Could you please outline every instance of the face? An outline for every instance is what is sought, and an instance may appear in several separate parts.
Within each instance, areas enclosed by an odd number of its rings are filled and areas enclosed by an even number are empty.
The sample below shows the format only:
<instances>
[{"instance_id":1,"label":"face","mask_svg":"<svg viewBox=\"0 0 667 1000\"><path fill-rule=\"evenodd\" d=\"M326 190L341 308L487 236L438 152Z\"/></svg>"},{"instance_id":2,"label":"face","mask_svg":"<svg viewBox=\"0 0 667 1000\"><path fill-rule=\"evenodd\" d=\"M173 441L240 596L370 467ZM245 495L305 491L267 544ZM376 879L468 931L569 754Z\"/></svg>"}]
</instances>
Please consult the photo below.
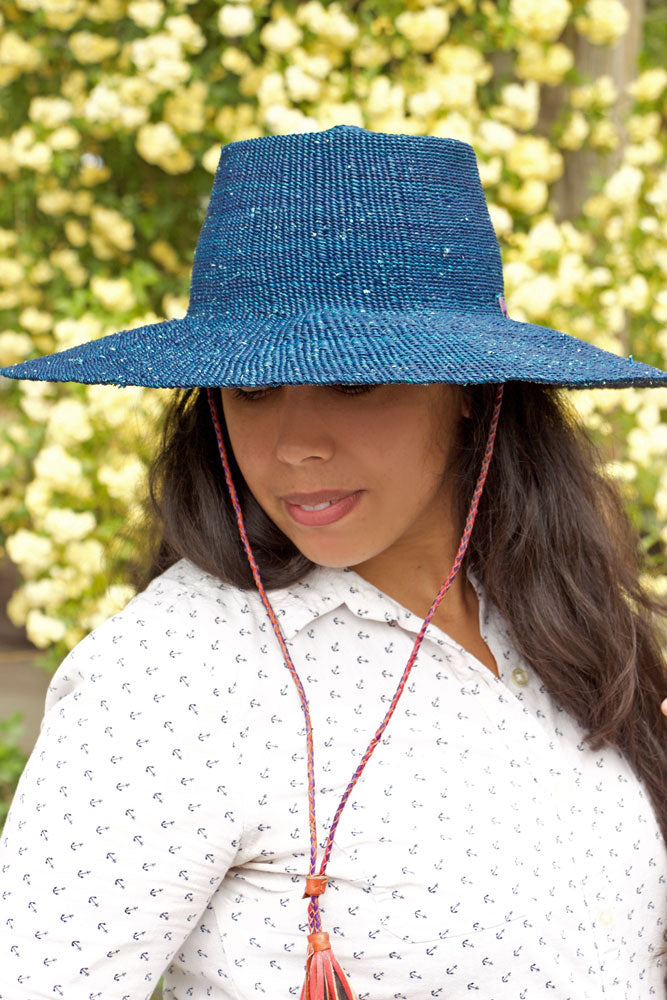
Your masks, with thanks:
<instances>
[{"instance_id":1,"label":"face","mask_svg":"<svg viewBox=\"0 0 667 1000\"><path fill-rule=\"evenodd\" d=\"M355 567L408 549L438 547L450 517L449 484L444 470L460 418L470 410L459 386L397 384L373 386L282 386L264 389L221 388L224 416L236 460L249 488L265 512L307 558L323 567Z\"/></svg>"}]
</instances>

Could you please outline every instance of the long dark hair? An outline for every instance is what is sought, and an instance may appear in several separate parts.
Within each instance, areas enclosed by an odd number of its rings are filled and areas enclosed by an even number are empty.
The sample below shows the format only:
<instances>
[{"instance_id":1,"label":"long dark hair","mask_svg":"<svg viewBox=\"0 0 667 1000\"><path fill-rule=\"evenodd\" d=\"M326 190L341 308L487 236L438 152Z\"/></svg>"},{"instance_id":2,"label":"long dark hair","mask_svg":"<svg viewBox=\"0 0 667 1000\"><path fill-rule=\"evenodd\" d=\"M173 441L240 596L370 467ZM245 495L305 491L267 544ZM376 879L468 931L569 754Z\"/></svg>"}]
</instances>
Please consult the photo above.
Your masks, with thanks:
<instances>
[{"instance_id":1,"label":"long dark hair","mask_svg":"<svg viewBox=\"0 0 667 1000\"><path fill-rule=\"evenodd\" d=\"M645 785L667 842L667 758L660 705L667 681L667 668L659 633L667 605L652 598L641 582L643 560L639 538L629 519L618 486L603 473L601 455L577 417L565 390L531 383L506 382L494 452L462 570L471 565L510 628L514 643L555 699L585 728L590 748L615 747L624 754ZM151 465L144 531L148 531L147 561L131 571L132 582L140 590L182 556L230 584L246 590L255 586L241 542L225 482L205 389L178 390L166 409L160 450ZM242 504L249 539L267 588L287 586L304 576L313 566L267 516L247 488L233 455L218 405L233 478ZM468 396L472 415L461 419L449 466L461 531L480 466L494 401L495 385L460 387Z\"/></svg>"}]
</instances>

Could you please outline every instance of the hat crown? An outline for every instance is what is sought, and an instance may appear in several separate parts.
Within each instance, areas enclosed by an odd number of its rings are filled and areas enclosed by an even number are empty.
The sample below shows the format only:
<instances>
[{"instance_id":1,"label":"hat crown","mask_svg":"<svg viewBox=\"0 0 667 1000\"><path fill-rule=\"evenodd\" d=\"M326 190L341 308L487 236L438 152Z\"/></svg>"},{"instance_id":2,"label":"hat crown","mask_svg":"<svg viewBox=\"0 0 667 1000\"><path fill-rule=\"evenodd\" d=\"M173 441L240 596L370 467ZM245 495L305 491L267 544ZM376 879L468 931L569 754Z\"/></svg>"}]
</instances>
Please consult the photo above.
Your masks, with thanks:
<instances>
[{"instance_id":1,"label":"hat crown","mask_svg":"<svg viewBox=\"0 0 667 1000\"><path fill-rule=\"evenodd\" d=\"M257 137L223 145L194 258L187 315L120 331L52 354L0 368L0 374L13 378L187 388L237 385L424 383L478 384L516 379L566 386L667 385L667 372L611 353L553 328L510 318L505 307L500 249L486 203L473 147L446 137L382 133L346 124L321 131Z\"/></svg>"},{"instance_id":2,"label":"hat crown","mask_svg":"<svg viewBox=\"0 0 667 1000\"><path fill-rule=\"evenodd\" d=\"M318 309L401 310L426 307L498 311L497 296L503 293L502 259L485 200L473 148L465 142L440 137L377 133L353 125L338 125L324 131L255 138L226 144L222 149L205 218L195 252L188 313L239 316L288 316Z\"/></svg>"}]
</instances>

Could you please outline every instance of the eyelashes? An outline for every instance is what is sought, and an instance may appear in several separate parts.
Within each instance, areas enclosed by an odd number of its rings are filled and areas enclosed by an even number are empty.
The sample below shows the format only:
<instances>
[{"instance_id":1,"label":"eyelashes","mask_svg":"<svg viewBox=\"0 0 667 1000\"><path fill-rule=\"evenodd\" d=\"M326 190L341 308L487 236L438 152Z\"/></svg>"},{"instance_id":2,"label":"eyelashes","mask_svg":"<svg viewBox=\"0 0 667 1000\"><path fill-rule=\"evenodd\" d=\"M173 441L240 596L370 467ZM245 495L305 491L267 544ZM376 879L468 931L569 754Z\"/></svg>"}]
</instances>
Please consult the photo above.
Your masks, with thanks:
<instances>
[{"instance_id":1,"label":"eyelashes","mask_svg":"<svg viewBox=\"0 0 667 1000\"><path fill-rule=\"evenodd\" d=\"M247 401L253 401L263 398L275 389L281 387L261 387L250 389L244 389L233 387L231 393L235 399L241 399ZM378 387L373 384L367 384L345 385L341 384L328 386L330 388L345 395L359 395L366 394Z\"/></svg>"}]
</instances>

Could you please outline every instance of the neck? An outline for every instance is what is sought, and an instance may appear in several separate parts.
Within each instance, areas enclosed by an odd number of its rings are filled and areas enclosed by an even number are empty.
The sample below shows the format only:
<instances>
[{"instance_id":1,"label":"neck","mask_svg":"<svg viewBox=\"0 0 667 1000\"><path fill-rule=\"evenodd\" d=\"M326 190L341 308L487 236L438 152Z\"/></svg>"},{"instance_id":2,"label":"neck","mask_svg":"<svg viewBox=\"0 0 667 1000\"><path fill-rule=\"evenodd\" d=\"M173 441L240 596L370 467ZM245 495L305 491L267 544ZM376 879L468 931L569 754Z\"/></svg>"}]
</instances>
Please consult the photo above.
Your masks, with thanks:
<instances>
[{"instance_id":1,"label":"neck","mask_svg":"<svg viewBox=\"0 0 667 1000\"><path fill-rule=\"evenodd\" d=\"M364 562L351 567L356 573L421 618L425 618L439 590L450 572L458 546L458 540L453 543L440 545L436 551L432 544L422 549L413 545L408 552L397 553L390 550ZM463 570L459 570L436 612L437 619L443 624L460 621L476 611L476 595Z\"/></svg>"}]
</instances>

